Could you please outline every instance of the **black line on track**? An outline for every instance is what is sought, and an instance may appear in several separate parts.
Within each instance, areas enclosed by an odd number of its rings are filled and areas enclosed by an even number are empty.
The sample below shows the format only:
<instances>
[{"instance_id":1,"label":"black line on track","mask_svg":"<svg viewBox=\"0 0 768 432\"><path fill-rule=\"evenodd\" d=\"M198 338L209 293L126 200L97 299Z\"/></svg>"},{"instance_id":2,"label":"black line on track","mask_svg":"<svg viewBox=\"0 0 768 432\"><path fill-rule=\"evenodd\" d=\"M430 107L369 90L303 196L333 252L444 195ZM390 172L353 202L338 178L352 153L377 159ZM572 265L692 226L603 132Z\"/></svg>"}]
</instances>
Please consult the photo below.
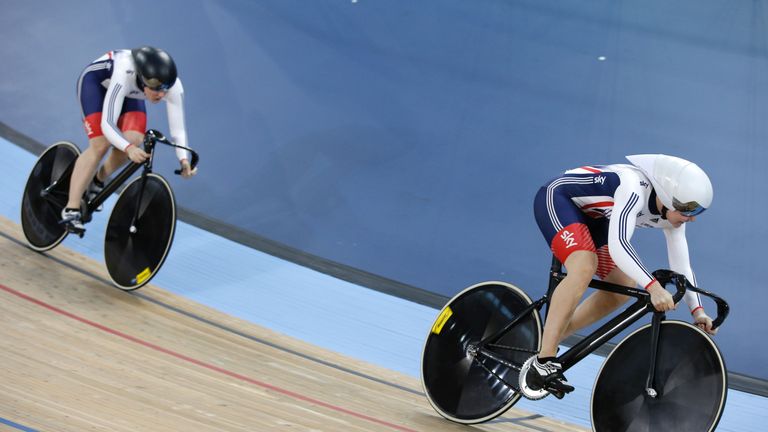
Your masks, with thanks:
<instances>
[{"instance_id":1,"label":"black line on track","mask_svg":"<svg viewBox=\"0 0 768 432\"><path fill-rule=\"evenodd\" d=\"M184 316L249 340L324 366L361 378L412 394L425 397L425 393L375 377L343 366L335 363L320 359L310 355L285 347L273 342L240 331L163 302L143 294L137 291L121 291L127 294L137 297ZM89 271L78 267L59 258L29 249L26 244L12 237L7 233L0 231L0 236L22 247L47 258L70 269L95 280L113 289L118 289L108 280ZM488 423L513 423L542 432L551 432L551 430L523 423L541 418L544 416L537 414L516 418L508 417L498 418Z\"/></svg>"},{"instance_id":2,"label":"black line on track","mask_svg":"<svg viewBox=\"0 0 768 432\"><path fill-rule=\"evenodd\" d=\"M271 341L248 334L208 319L158 300L136 291L127 291L119 290L125 293L149 302L176 313L246 339L324 366L342 372L412 394L426 398L426 395L422 392L363 373L332 362L327 361L280 345ZM0 236L32 252L40 255L103 284L112 289L118 289L108 280L96 274L56 257L29 249L25 243L12 237L7 233L0 231ZM551 430L535 425L524 423L545 417L538 414L534 414L522 417L510 417L503 414L498 418L487 423L511 423L520 425L527 428L541 432L552 432Z\"/></svg>"}]
</instances>

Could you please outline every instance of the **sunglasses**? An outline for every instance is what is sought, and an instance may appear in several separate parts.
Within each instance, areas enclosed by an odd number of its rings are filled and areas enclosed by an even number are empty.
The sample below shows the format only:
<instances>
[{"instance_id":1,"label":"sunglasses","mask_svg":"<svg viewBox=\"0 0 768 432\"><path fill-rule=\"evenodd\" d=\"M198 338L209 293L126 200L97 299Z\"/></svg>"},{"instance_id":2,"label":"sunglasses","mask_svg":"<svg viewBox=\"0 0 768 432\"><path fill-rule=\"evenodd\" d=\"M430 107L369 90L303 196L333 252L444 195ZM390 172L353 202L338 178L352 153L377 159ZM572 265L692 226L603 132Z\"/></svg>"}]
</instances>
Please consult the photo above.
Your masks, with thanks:
<instances>
[{"instance_id":1,"label":"sunglasses","mask_svg":"<svg viewBox=\"0 0 768 432\"><path fill-rule=\"evenodd\" d=\"M673 199L673 207L680 213L685 216L689 217L698 215L704 212L706 208L700 205L698 202L694 201L683 203L674 198Z\"/></svg>"}]
</instances>

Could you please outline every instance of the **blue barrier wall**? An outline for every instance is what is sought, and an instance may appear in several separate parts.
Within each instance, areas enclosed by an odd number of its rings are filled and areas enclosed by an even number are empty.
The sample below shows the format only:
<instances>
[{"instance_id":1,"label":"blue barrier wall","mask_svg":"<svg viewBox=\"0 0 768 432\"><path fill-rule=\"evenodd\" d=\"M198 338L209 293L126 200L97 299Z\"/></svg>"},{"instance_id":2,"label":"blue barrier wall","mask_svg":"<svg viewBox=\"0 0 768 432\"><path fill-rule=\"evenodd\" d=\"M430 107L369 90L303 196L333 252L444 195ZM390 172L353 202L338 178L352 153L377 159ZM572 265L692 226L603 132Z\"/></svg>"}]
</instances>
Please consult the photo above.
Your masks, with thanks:
<instances>
[{"instance_id":1,"label":"blue barrier wall","mask_svg":"<svg viewBox=\"0 0 768 432\"><path fill-rule=\"evenodd\" d=\"M479 2L452 0L426 2L373 0L150 2L26 2L3 0L0 18L0 121L44 143L67 139L85 145L74 88L80 69L105 51L148 43L166 48L176 58L187 93L190 144L202 152L201 174L190 182L171 179L181 205L304 251L447 296L478 280L510 280L536 295L544 292L550 254L533 220L531 202L538 186L564 169L588 163L620 162L628 153L665 152L697 161L711 176L715 189L714 207L688 228L693 263L701 284L729 299L734 312L718 338L732 370L767 379L768 349L743 335L762 324L757 319L768 300L762 281L760 252L766 240L766 182L761 174L768 158L768 39L766 2L713 0L589 1L490 0ZM662 233L639 229L633 240L650 269L667 266ZM166 130L164 107L150 107L150 126ZM170 151L160 160L159 171L175 165Z\"/></svg>"}]
</instances>

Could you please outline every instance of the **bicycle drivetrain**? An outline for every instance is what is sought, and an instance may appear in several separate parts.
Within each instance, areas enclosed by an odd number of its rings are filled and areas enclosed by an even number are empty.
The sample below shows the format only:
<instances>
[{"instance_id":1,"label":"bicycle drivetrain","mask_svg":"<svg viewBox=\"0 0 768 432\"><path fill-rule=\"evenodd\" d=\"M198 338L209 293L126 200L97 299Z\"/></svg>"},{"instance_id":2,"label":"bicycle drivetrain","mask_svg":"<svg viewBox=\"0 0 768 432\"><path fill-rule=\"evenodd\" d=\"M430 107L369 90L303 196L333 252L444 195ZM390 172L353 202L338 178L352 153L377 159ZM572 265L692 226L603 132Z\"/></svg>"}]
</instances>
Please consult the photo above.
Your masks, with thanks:
<instances>
[{"instance_id":1,"label":"bicycle drivetrain","mask_svg":"<svg viewBox=\"0 0 768 432\"><path fill-rule=\"evenodd\" d=\"M526 360L522 366L519 375L519 392L526 398L530 400L540 400L551 394L560 399L564 398L565 393L554 389L546 389L544 388L537 390L532 389L527 382L526 377L533 362L538 357L535 355Z\"/></svg>"}]
</instances>

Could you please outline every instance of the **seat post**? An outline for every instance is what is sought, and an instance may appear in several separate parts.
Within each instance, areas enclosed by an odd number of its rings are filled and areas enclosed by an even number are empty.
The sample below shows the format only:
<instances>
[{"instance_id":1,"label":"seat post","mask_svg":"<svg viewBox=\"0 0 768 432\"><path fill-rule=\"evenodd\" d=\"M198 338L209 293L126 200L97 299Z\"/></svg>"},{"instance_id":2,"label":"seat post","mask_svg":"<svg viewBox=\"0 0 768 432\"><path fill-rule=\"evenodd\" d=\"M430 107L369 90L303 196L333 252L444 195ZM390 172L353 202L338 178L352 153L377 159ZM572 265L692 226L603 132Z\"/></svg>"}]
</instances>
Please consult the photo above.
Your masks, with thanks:
<instances>
[{"instance_id":1,"label":"seat post","mask_svg":"<svg viewBox=\"0 0 768 432\"><path fill-rule=\"evenodd\" d=\"M562 269L562 264L553 254L552 258L551 271L554 272L560 272Z\"/></svg>"},{"instance_id":2,"label":"seat post","mask_svg":"<svg viewBox=\"0 0 768 432\"><path fill-rule=\"evenodd\" d=\"M545 321L547 317L549 308L549 302L550 302L555 289L562 279L561 277L555 276L560 274L562 270L562 264L553 254L549 277L549 281L547 295L547 306L544 317Z\"/></svg>"}]
</instances>

